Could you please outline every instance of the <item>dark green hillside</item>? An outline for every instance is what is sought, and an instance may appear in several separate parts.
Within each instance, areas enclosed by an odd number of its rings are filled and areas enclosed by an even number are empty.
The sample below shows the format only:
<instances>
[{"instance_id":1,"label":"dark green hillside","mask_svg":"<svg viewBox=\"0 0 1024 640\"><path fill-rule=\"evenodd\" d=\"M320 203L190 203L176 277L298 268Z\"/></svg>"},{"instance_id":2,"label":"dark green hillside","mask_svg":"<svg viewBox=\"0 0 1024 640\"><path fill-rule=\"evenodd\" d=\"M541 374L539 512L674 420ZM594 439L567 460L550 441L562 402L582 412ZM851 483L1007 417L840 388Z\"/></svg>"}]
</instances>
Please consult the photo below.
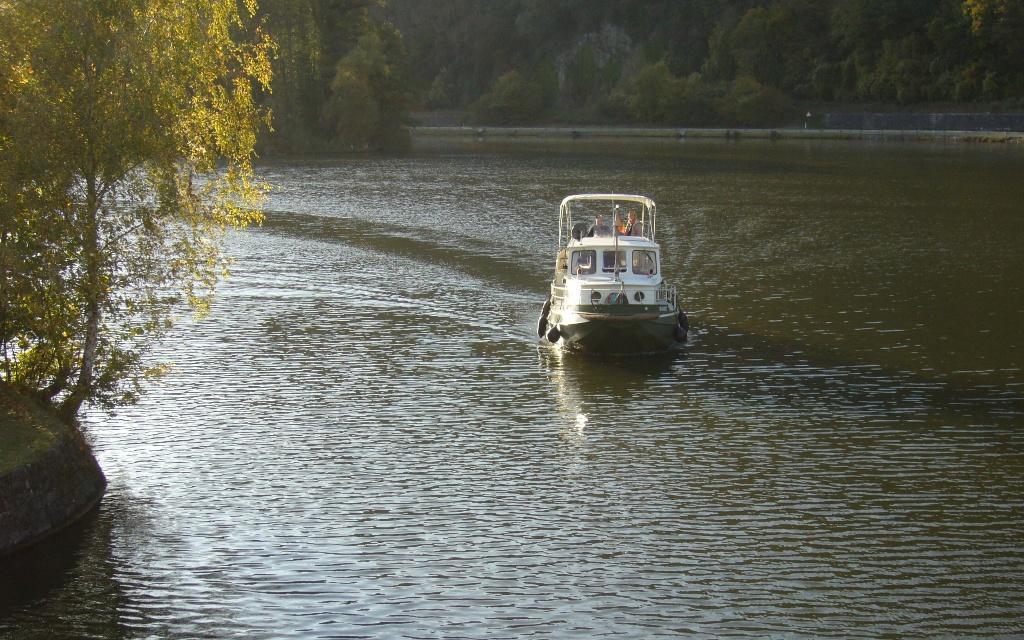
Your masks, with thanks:
<instances>
[{"instance_id":1,"label":"dark green hillside","mask_svg":"<svg viewBox=\"0 0 1024 640\"><path fill-rule=\"evenodd\" d=\"M408 55L409 85L419 106L429 109L470 109L480 121L502 123L561 120L622 123L772 125L800 119L798 105L879 106L904 110L927 104L947 111L1024 106L1024 1L1020 0L617 0L391 0L380 14L401 32Z\"/></svg>"}]
</instances>

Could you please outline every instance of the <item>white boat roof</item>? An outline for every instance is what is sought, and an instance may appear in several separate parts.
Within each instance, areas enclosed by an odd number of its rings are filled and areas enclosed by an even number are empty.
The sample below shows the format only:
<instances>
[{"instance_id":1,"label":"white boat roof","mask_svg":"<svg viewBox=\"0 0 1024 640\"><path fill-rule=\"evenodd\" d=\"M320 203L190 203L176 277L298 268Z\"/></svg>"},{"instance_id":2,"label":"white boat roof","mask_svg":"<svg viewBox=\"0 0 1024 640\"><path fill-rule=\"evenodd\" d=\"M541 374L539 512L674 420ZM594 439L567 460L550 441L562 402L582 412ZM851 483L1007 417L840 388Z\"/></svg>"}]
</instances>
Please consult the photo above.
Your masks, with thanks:
<instances>
[{"instance_id":1,"label":"white boat roof","mask_svg":"<svg viewBox=\"0 0 1024 640\"><path fill-rule=\"evenodd\" d=\"M620 194L578 194L566 196L561 203L563 207L575 201L604 201L627 202L634 202L648 208L652 208L656 205L652 199L642 195Z\"/></svg>"},{"instance_id":2,"label":"white boat roof","mask_svg":"<svg viewBox=\"0 0 1024 640\"><path fill-rule=\"evenodd\" d=\"M633 203L640 205L639 220L646 240L654 242L656 232L656 204L651 198L642 195L611 193L586 193L566 196L561 202L559 210L559 225L558 246L564 247L575 241L579 243L582 239L573 240L572 231L575 223L573 215L573 203L584 202ZM596 241L592 246L600 246ZM618 236L622 239L630 236Z\"/></svg>"},{"instance_id":3,"label":"white boat roof","mask_svg":"<svg viewBox=\"0 0 1024 640\"><path fill-rule=\"evenodd\" d=\"M573 247L588 247L613 249L616 245L616 238L611 236L582 237L578 240L574 239L570 241L568 246ZM619 235L617 239L620 247L640 247L658 249L658 244L648 238L640 236L633 236Z\"/></svg>"}]
</instances>

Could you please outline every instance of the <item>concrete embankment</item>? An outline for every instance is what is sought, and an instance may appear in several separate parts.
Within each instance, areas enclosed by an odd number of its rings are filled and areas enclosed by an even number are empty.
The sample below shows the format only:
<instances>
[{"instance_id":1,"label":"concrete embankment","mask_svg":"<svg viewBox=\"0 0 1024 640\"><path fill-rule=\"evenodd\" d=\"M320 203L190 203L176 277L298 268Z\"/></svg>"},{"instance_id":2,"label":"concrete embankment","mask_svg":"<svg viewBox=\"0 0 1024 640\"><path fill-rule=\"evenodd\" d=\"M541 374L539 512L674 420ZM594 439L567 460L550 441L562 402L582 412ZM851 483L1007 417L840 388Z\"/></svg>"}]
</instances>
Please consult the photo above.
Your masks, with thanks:
<instances>
[{"instance_id":1,"label":"concrete embankment","mask_svg":"<svg viewBox=\"0 0 1024 640\"><path fill-rule=\"evenodd\" d=\"M106 480L90 449L76 425L67 424L50 413L0 386L0 556L14 552L66 527L85 515L98 503L106 488Z\"/></svg>"},{"instance_id":2,"label":"concrete embankment","mask_svg":"<svg viewBox=\"0 0 1024 640\"><path fill-rule=\"evenodd\" d=\"M512 138L547 140L583 139L602 140L657 139L681 140L694 139L758 140L869 140L951 142L1024 143L1024 132L978 131L882 130L796 129L726 129L648 128L614 127L500 127L423 126L412 129L413 137L501 139Z\"/></svg>"}]
</instances>

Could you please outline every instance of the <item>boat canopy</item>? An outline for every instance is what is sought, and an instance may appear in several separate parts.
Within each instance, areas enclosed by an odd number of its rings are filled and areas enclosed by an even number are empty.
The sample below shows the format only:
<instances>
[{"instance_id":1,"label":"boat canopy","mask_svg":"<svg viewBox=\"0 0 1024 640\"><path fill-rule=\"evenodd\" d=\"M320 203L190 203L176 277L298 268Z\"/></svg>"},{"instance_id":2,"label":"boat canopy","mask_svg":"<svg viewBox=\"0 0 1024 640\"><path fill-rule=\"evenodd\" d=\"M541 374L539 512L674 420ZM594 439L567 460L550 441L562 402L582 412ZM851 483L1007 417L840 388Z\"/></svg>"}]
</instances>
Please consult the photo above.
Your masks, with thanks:
<instances>
[{"instance_id":1,"label":"boat canopy","mask_svg":"<svg viewBox=\"0 0 1024 640\"><path fill-rule=\"evenodd\" d=\"M567 196L563 199L560 206L559 227L559 247L565 247L573 238L573 229L575 221L573 217L573 203L606 202L611 206L607 216L614 215L615 206L621 203L639 204L641 209L639 219L645 232L644 236L653 241L656 233L656 206L654 201L646 196L623 194L579 194ZM612 220L608 219L610 225Z\"/></svg>"}]
</instances>

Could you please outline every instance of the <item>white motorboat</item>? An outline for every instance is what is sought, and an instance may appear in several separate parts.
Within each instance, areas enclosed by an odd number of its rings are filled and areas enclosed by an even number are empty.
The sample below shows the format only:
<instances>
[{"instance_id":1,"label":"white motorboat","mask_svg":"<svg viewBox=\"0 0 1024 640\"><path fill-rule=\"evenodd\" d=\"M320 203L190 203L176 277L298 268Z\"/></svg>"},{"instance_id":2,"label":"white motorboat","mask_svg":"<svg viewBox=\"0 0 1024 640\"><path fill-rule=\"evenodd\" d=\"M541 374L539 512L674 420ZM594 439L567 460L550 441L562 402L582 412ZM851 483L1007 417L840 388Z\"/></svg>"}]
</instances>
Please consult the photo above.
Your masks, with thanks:
<instances>
[{"instance_id":1,"label":"white motorboat","mask_svg":"<svg viewBox=\"0 0 1024 640\"><path fill-rule=\"evenodd\" d=\"M656 242L656 204L646 196L618 194L581 194L565 197L560 206L558 246L554 278L537 326L538 337L587 351L622 353L661 351L686 340L688 325L686 315L679 309L675 287L663 280L660 246ZM635 212L636 220L625 229L629 208ZM600 224L599 216L607 216L607 225ZM621 216L622 226L615 226Z\"/></svg>"}]
</instances>

